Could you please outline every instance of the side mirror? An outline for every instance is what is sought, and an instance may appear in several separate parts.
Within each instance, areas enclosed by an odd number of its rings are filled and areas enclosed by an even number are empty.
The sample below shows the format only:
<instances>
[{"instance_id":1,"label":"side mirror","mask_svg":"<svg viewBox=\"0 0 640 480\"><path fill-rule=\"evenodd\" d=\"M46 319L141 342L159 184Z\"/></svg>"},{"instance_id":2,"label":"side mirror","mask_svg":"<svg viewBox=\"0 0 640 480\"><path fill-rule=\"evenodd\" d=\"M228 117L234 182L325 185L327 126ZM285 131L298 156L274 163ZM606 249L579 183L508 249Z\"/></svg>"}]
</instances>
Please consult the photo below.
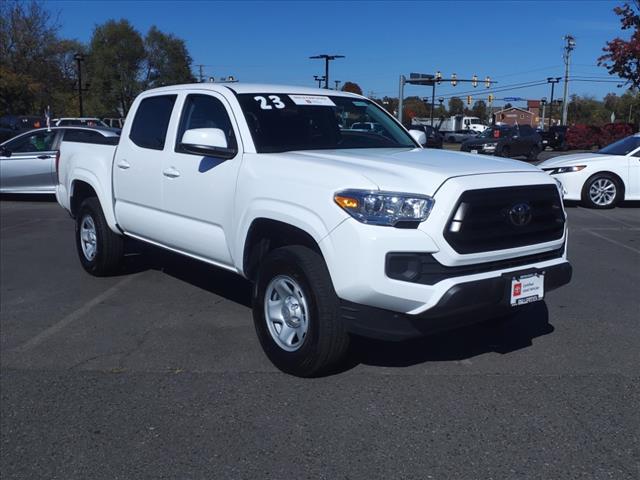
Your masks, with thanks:
<instances>
[{"instance_id":1,"label":"side mirror","mask_svg":"<svg viewBox=\"0 0 640 480\"><path fill-rule=\"evenodd\" d=\"M427 143L427 137L426 135L423 131L419 130L409 130L409 133L415 141L419 143L421 146Z\"/></svg>"},{"instance_id":2,"label":"side mirror","mask_svg":"<svg viewBox=\"0 0 640 480\"><path fill-rule=\"evenodd\" d=\"M198 128L185 131L180 144L180 148L188 153L207 156L229 159L233 158L237 153L237 149L228 147L226 137L223 131L217 128Z\"/></svg>"}]
</instances>

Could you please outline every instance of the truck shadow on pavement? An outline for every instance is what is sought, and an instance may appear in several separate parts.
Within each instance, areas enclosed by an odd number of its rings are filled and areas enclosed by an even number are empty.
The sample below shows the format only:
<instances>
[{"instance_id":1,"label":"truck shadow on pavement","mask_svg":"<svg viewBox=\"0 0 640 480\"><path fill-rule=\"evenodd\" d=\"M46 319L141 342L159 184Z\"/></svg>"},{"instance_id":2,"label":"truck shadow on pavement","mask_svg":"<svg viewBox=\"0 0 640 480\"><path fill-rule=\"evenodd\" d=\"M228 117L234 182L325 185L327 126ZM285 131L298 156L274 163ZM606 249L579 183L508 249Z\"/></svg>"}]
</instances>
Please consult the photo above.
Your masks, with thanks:
<instances>
[{"instance_id":1,"label":"truck shadow on pavement","mask_svg":"<svg viewBox=\"0 0 640 480\"><path fill-rule=\"evenodd\" d=\"M388 367L405 367L428 362L461 361L489 352L504 354L529 347L535 338L554 332L554 328L549 322L549 314L545 302L537 302L507 321L489 321L415 339L397 342L376 340L357 336L353 336L347 361L334 374L349 370L361 364ZM156 270L216 295L249 308L251 307L251 283L238 275L187 257L148 245L136 243L133 248L136 254L128 256L123 273L130 274L147 270Z\"/></svg>"},{"instance_id":2,"label":"truck shadow on pavement","mask_svg":"<svg viewBox=\"0 0 640 480\"><path fill-rule=\"evenodd\" d=\"M506 321L489 321L434 334L420 338L398 342L388 342L358 337L354 337L351 346L347 369L359 364L389 367L405 367L426 362L461 361L483 354L492 352L504 354L530 347L534 339L554 332L554 328L549 322L548 308L544 302L538 302Z\"/></svg>"}]
</instances>

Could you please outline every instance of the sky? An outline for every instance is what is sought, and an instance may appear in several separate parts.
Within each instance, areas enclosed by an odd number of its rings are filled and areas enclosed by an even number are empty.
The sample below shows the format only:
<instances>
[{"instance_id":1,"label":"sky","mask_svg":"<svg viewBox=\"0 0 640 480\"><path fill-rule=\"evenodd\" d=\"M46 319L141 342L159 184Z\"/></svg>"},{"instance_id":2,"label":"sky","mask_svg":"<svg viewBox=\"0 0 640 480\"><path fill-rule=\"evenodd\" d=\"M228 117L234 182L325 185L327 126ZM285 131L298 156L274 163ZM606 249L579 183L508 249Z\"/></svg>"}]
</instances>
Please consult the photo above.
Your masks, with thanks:
<instances>
[{"instance_id":1,"label":"sky","mask_svg":"<svg viewBox=\"0 0 640 480\"><path fill-rule=\"evenodd\" d=\"M398 96L399 75L441 72L446 78L454 72L458 78L489 77L497 82L495 88L508 88L512 85L564 76L562 53L565 34L574 35L577 44L571 58L571 75L599 80L570 82L570 93L602 97L609 92L625 93L604 68L596 65L605 42L617 36L628 38L612 9L623 1L427 1L395 2L387 1L321 2L307 1L263 2L241 1L129 1L47 0L44 5L56 15L61 26L60 36L88 42L95 26L109 19L127 19L144 35L152 25L184 39L195 65L203 64L205 78L233 75L241 81L315 86L314 75L324 75L324 63L307 57L319 54L339 54L347 57L331 62L330 79L357 82L367 96ZM437 87L436 97L447 97L472 90L473 101L487 98L487 91L482 87L443 84ZM514 96L533 99L550 96L550 84L494 93L497 99ZM407 86L405 95L431 96L431 87ZM561 83L555 86L555 99L562 95Z\"/></svg>"}]
</instances>

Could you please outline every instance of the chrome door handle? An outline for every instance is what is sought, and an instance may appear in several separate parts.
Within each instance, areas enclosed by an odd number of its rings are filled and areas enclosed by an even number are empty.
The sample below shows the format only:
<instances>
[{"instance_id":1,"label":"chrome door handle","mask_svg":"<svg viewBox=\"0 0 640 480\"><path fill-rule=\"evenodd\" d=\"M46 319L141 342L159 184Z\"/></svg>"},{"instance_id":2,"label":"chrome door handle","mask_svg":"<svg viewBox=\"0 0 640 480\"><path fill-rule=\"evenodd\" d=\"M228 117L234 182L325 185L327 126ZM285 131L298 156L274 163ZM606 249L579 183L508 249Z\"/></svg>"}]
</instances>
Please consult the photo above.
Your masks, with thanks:
<instances>
[{"instance_id":1,"label":"chrome door handle","mask_svg":"<svg viewBox=\"0 0 640 480\"><path fill-rule=\"evenodd\" d=\"M180 172L174 168L172 167L169 168L163 171L163 175L169 178L176 178L180 176Z\"/></svg>"},{"instance_id":2,"label":"chrome door handle","mask_svg":"<svg viewBox=\"0 0 640 480\"><path fill-rule=\"evenodd\" d=\"M125 160L123 159L121 160L119 160L117 164L117 167L124 170L129 169L131 165Z\"/></svg>"},{"instance_id":3,"label":"chrome door handle","mask_svg":"<svg viewBox=\"0 0 640 480\"><path fill-rule=\"evenodd\" d=\"M52 157L49 155L41 155L36 158L41 159L48 159Z\"/></svg>"}]
</instances>

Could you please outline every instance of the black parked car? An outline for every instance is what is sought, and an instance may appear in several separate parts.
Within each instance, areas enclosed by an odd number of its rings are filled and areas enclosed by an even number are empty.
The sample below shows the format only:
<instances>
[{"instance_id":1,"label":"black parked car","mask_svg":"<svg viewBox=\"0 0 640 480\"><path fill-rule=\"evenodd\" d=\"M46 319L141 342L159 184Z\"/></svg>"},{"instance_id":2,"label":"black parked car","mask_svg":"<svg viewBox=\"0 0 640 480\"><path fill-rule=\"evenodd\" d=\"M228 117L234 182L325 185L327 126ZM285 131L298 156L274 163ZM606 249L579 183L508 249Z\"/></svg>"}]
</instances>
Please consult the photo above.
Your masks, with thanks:
<instances>
[{"instance_id":1,"label":"black parked car","mask_svg":"<svg viewBox=\"0 0 640 480\"><path fill-rule=\"evenodd\" d=\"M440 149L443 148L443 136L438 130L431 126L425 125L409 125L405 127L409 130L418 130L422 131L426 134L427 138L427 142L422 147L429 148L436 148Z\"/></svg>"},{"instance_id":2,"label":"black parked car","mask_svg":"<svg viewBox=\"0 0 640 480\"><path fill-rule=\"evenodd\" d=\"M538 155L542 150L542 140L539 134L529 125L513 126L501 125L491 127L473 139L469 139L463 142L461 147L461 151L468 152L490 154L506 157L511 157L524 156L531 161L536 160Z\"/></svg>"},{"instance_id":3,"label":"black parked car","mask_svg":"<svg viewBox=\"0 0 640 480\"><path fill-rule=\"evenodd\" d=\"M543 149L550 146L553 150L567 150L566 139L567 126L551 126L548 131L546 131L541 134L542 138L542 145Z\"/></svg>"}]
</instances>

